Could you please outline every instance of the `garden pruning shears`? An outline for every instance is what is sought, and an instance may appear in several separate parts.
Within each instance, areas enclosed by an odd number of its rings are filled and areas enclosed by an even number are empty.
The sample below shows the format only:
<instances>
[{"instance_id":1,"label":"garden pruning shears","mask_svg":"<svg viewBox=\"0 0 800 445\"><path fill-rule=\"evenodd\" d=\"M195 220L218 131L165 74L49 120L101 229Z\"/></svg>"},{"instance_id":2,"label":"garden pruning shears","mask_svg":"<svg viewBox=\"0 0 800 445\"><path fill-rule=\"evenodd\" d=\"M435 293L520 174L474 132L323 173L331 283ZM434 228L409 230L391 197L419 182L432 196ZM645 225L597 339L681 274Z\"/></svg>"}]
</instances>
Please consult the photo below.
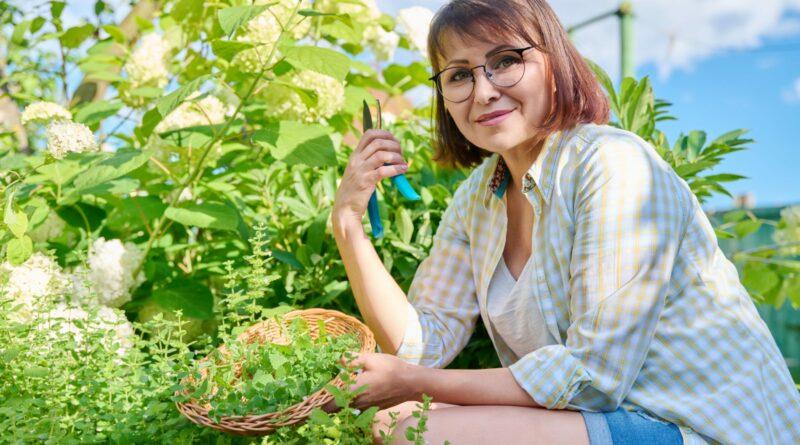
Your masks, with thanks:
<instances>
[{"instance_id":1,"label":"garden pruning shears","mask_svg":"<svg viewBox=\"0 0 800 445\"><path fill-rule=\"evenodd\" d=\"M378 238L383 237L384 231L379 211L377 196L377 186L371 196L369 201L367 210L372 230L373 237ZM406 199L417 201L422 199L411 186L404 174L399 174L390 178L392 182ZM363 132L373 128L372 117L366 99L363 102ZM380 102L377 100L377 129L381 129L382 125L382 120ZM387 166L392 164L383 164Z\"/></svg>"}]
</instances>

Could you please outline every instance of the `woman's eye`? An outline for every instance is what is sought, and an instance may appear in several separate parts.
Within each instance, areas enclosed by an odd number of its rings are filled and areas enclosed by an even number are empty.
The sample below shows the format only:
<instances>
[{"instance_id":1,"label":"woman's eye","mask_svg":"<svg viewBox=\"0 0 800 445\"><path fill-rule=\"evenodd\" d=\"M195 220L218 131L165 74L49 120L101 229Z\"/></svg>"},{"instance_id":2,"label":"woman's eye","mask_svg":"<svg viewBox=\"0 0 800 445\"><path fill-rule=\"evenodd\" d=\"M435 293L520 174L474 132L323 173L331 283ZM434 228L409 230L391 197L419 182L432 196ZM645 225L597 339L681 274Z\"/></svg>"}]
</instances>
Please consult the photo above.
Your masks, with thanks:
<instances>
[{"instance_id":1,"label":"woman's eye","mask_svg":"<svg viewBox=\"0 0 800 445\"><path fill-rule=\"evenodd\" d=\"M506 56L501 59L495 64L495 68L501 68L499 69L507 68L516 64L520 62L520 60L512 56Z\"/></svg>"},{"instance_id":2,"label":"woman's eye","mask_svg":"<svg viewBox=\"0 0 800 445\"><path fill-rule=\"evenodd\" d=\"M469 71L465 70L460 70L456 71L450 76L449 81L452 82L458 82L462 81L467 80L469 79L471 74Z\"/></svg>"}]
</instances>

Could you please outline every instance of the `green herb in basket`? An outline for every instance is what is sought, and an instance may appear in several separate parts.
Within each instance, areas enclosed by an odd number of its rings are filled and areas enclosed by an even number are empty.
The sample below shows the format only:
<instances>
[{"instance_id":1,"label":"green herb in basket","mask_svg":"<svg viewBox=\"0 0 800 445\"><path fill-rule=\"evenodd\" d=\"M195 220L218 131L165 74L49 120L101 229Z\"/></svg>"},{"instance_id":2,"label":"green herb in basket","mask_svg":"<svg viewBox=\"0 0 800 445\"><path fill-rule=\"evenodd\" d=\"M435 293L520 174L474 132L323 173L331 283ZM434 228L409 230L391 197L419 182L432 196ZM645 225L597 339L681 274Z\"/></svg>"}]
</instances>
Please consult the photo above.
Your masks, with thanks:
<instances>
[{"instance_id":1,"label":"green herb in basket","mask_svg":"<svg viewBox=\"0 0 800 445\"><path fill-rule=\"evenodd\" d=\"M205 360L199 361L191 375L194 382L199 382L189 389L188 398L210 406L209 417L217 422L221 416L261 414L280 411L300 402L306 397L319 390L346 369L340 360L349 352L358 351L360 343L353 334L330 336L324 331L324 325L320 328L316 339L311 336L306 321L299 317L291 320L284 334L288 340L287 344L234 341L226 344L224 350L216 350Z\"/></svg>"}]
</instances>

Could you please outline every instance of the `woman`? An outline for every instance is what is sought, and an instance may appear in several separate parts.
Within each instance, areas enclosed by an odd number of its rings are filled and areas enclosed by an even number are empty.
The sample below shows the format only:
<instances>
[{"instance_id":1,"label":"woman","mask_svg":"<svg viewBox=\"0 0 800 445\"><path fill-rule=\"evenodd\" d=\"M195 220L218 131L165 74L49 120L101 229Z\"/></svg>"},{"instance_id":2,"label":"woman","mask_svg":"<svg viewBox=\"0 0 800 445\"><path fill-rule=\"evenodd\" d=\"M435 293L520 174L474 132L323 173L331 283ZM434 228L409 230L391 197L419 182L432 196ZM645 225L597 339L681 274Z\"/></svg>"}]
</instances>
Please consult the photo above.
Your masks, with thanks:
<instances>
[{"instance_id":1,"label":"woman","mask_svg":"<svg viewBox=\"0 0 800 445\"><path fill-rule=\"evenodd\" d=\"M427 442L587 444L800 443L800 399L781 354L730 263L720 251L712 227L686 183L637 135L607 126L608 105L593 76L544 0L453 0L434 17L428 43L436 90L436 159L476 168L456 191L440 222L429 257L420 264L407 296L387 272L362 227L362 216L377 181L407 170L398 141L387 131L367 131L354 151L339 187L332 215L336 240L360 311L385 354L363 354L353 363L364 368L355 386L369 385L356 404L407 411L423 392L436 402L428 420ZM478 314L483 318L504 368L478 370L443 370L470 339ZM417 419L405 418L396 430L401 433Z\"/></svg>"}]
</instances>

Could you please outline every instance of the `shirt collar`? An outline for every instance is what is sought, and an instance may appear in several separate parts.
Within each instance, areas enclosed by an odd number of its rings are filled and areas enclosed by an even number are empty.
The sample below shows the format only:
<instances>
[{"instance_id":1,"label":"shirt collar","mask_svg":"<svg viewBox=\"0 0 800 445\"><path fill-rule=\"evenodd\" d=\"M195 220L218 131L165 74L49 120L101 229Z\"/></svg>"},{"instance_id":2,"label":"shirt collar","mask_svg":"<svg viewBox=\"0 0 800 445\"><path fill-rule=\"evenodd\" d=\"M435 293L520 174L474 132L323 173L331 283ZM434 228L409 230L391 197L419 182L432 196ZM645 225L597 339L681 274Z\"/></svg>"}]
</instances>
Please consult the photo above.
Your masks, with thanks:
<instances>
[{"instance_id":1,"label":"shirt collar","mask_svg":"<svg viewBox=\"0 0 800 445\"><path fill-rule=\"evenodd\" d=\"M535 189L538 189L545 203L549 203L549 199L552 191L554 174L556 167L558 148L563 140L563 132L557 131L550 134L545 140L541 152L526 173L533 187L526 191L524 185L521 191L525 193L533 193ZM483 201L484 206L488 207L492 196L501 200L511 180L511 174L504 160L499 154L495 153L489 163L489 171L493 172L485 180L487 186L484 192Z\"/></svg>"}]
</instances>

